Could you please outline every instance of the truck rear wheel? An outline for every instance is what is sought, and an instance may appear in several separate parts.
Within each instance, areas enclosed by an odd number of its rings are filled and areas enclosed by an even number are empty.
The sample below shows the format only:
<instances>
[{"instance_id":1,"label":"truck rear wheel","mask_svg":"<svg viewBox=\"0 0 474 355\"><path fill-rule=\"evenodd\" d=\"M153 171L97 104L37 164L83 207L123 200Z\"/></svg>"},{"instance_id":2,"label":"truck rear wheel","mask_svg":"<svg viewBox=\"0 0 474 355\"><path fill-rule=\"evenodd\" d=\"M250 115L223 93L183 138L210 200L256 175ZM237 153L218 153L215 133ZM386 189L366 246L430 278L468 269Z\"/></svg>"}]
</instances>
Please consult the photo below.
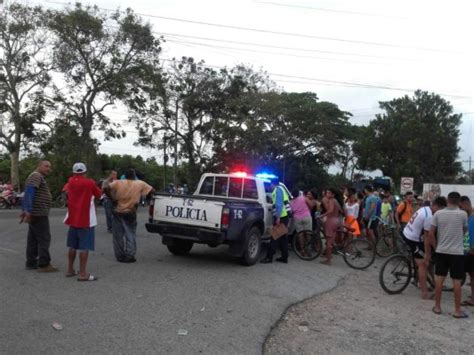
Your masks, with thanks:
<instances>
[{"instance_id":1,"label":"truck rear wheel","mask_svg":"<svg viewBox=\"0 0 474 355\"><path fill-rule=\"evenodd\" d=\"M192 241L180 239L174 239L172 244L171 245L167 245L168 250L173 254L176 255L185 255L189 253L192 248L194 243Z\"/></svg>"},{"instance_id":2,"label":"truck rear wheel","mask_svg":"<svg viewBox=\"0 0 474 355\"><path fill-rule=\"evenodd\" d=\"M242 259L243 264L247 266L254 265L258 260L260 256L262 246L261 245L261 233L258 227L252 227L249 231L246 238L245 242L244 251Z\"/></svg>"}]
</instances>

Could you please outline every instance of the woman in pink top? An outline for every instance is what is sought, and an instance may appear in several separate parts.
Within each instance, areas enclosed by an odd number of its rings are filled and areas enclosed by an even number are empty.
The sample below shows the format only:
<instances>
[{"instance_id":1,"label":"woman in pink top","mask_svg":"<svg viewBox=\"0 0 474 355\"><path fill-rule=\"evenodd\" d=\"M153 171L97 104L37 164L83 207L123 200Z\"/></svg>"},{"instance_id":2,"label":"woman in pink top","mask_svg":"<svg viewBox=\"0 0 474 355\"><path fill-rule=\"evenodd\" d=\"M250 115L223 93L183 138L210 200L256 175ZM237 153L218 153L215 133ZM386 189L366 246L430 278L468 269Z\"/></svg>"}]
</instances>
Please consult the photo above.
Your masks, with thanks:
<instances>
[{"instance_id":1,"label":"woman in pink top","mask_svg":"<svg viewBox=\"0 0 474 355\"><path fill-rule=\"evenodd\" d=\"M293 196L297 196L290 201L296 233L299 239L298 240L301 250L302 255L306 255L304 248L305 243L304 242L307 237L306 231L312 231L312 221L309 202L305 196L299 194L301 193L297 190L292 191Z\"/></svg>"}]
</instances>

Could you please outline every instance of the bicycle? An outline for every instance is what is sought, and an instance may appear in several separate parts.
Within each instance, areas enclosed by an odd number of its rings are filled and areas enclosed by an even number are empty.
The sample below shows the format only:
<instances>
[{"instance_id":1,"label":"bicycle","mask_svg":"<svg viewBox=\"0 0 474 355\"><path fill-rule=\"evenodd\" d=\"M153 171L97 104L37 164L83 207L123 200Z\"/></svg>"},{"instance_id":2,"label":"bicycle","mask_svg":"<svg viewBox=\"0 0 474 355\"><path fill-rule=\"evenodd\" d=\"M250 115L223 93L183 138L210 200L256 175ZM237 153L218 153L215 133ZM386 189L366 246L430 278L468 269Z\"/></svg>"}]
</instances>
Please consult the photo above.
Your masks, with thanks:
<instances>
[{"instance_id":1,"label":"bicycle","mask_svg":"<svg viewBox=\"0 0 474 355\"><path fill-rule=\"evenodd\" d=\"M63 208L67 207L67 192L63 191L60 195L58 195L54 201L54 206L59 208Z\"/></svg>"},{"instance_id":2,"label":"bicycle","mask_svg":"<svg viewBox=\"0 0 474 355\"><path fill-rule=\"evenodd\" d=\"M391 224L387 221L379 217L375 217L379 222L376 238L376 254L380 257L387 257L397 252L399 248L398 243L397 229L395 225Z\"/></svg>"},{"instance_id":3,"label":"bicycle","mask_svg":"<svg viewBox=\"0 0 474 355\"><path fill-rule=\"evenodd\" d=\"M375 261L375 248L367 239L359 237L353 239L347 227L340 227L336 232L343 237L342 243L334 244L334 253L342 255L345 262L349 267L360 270L368 268ZM296 255L303 260L314 260L321 254L323 247L323 239L327 240L322 228L315 228L320 232L308 231L302 231L296 234L292 242L293 249Z\"/></svg>"},{"instance_id":4,"label":"bicycle","mask_svg":"<svg viewBox=\"0 0 474 355\"><path fill-rule=\"evenodd\" d=\"M404 242L404 246L400 249L400 253L394 255L388 258L382 266L379 275L379 282L383 290L389 294L399 294L405 290L413 279L413 283L416 287L419 281L415 258L410 251L408 246ZM433 290L435 286L434 266L432 258L427 269L427 283ZM452 291L454 288L444 287L442 291ZM466 277L464 275L460 285L464 285Z\"/></svg>"}]
</instances>

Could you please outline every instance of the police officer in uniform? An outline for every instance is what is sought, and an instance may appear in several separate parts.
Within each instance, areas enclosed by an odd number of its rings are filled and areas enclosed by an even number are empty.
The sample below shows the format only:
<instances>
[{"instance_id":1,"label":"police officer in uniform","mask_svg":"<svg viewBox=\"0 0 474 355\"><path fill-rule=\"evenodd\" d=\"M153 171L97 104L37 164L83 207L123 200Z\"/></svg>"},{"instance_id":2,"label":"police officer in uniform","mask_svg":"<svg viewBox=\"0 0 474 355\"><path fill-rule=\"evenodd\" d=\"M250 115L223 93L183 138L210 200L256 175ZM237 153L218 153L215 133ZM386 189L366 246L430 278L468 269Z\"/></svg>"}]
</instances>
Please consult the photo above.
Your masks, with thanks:
<instances>
[{"instance_id":1,"label":"police officer in uniform","mask_svg":"<svg viewBox=\"0 0 474 355\"><path fill-rule=\"evenodd\" d=\"M271 181L273 208L273 217L274 225L278 225L281 223L288 227L291 208L289 204L289 196L286 190L279 185L279 179L274 177ZM271 238L267 256L261 260L261 263L272 263L274 254L276 253L277 247L279 247L282 253L281 257L277 258L276 261L284 263L288 263L288 234L276 239Z\"/></svg>"}]
</instances>

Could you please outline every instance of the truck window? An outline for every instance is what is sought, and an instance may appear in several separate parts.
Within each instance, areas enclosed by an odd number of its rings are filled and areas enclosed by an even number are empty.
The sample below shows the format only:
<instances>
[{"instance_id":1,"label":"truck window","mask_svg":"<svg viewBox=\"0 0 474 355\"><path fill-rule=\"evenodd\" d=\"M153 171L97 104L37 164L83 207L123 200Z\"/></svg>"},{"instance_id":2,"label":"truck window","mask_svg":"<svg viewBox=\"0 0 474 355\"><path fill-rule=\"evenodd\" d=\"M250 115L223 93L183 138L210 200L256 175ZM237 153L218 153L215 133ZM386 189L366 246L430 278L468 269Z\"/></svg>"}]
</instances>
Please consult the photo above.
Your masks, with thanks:
<instances>
[{"instance_id":1,"label":"truck window","mask_svg":"<svg viewBox=\"0 0 474 355\"><path fill-rule=\"evenodd\" d=\"M219 176L215 178L214 192L214 196L225 197L227 196L228 190L228 177L223 177Z\"/></svg>"},{"instance_id":2,"label":"truck window","mask_svg":"<svg viewBox=\"0 0 474 355\"><path fill-rule=\"evenodd\" d=\"M209 176L207 177L206 177L202 184L199 194L204 195L211 195L213 194L214 178L215 177Z\"/></svg>"},{"instance_id":3,"label":"truck window","mask_svg":"<svg viewBox=\"0 0 474 355\"><path fill-rule=\"evenodd\" d=\"M245 179L244 182L243 193L242 197L248 199L258 199L258 193L257 188L256 181L252 179Z\"/></svg>"},{"instance_id":4,"label":"truck window","mask_svg":"<svg viewBox=\"0 0 474 355\"><path fill-rule=\"evenodd\" d=\"M229 189L229 197L240 198L242 198L242 185L243 179L241 178L230 178Z\"/></svg>"},{"instance_id":5,"label":"truck window","mask_svg":"<svg viewBox=\"0 0 474 355\"><path fill-rule=\"evenodd\" d=\"M271 183L269 182L264 182L265 193L266 197L266 202L270 204L274 203L273 202L272 196L272 192Z\"/></svg>"}]
</instances>

